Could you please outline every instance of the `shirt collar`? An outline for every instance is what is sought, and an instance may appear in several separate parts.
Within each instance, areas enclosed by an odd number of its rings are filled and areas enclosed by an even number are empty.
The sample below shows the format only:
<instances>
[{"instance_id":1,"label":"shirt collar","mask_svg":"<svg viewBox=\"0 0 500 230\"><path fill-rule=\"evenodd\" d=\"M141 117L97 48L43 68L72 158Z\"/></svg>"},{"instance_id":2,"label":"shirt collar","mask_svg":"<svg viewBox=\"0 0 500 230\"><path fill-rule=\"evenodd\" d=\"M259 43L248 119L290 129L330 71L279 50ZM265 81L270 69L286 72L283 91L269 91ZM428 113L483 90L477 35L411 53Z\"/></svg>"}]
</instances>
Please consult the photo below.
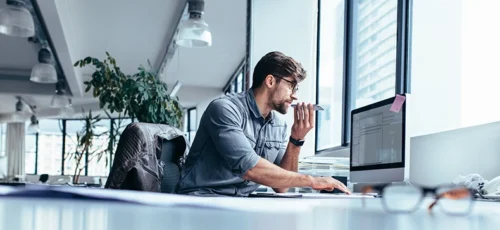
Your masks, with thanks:
<instances>
[{"instance_id":1,"label":"shirt collar","mask_svg":"<svg viewBox=\"0 0 500 230\"><path fill-rule=\"evenodd\" d=\"M254 117L255 118L260 118L264 119L264 118L261 114L259 109L256 103L255 97L254 93L252 89L248 89L246 97L247 101L250 111L250 112ZM272 124L274 116L273 112L270 112L268 119Z\"/></svg>"}]
</instances>

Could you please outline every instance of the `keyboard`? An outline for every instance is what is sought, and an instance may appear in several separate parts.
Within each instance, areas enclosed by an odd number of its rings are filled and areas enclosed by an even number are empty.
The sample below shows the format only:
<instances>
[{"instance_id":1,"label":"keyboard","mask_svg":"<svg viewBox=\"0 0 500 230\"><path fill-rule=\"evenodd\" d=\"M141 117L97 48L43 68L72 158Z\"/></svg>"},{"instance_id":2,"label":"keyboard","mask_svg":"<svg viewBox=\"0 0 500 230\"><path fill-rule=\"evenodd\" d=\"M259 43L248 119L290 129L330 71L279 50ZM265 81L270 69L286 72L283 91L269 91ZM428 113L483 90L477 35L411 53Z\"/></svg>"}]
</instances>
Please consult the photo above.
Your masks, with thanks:
<instances>
[{"instance_id":1,"label":"keyboard","mask_svg":"<svg viewBox=\"0 0 500 230\"><path fill-rule=\"evenodd\" d=\"M305 198L322 198L326 199L345 198L354 198L352 199L361 198L375 198L376 195L374 194L366 194L366 195L359 193L354 193L350 195L349 195L342 193L302 193L304 199Z\"/></svg>"}]
</instances>

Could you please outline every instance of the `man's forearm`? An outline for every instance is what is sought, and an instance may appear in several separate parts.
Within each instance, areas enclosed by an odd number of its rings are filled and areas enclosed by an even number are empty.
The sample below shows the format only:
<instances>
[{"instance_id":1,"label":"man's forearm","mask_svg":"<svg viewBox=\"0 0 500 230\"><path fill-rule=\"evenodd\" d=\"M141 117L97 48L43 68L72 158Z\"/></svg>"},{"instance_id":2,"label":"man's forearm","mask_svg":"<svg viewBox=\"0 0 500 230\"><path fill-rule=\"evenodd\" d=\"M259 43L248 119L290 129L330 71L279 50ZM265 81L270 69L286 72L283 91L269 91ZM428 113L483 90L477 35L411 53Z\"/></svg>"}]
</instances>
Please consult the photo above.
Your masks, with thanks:
<instances>
[{"instance_id":1,"label":"man's forearm","mask_svg":"<svg viewBox=\"0 0 500 230\"><path fill-rule=\"evenodd\" d=\"M280 167L287 170L295 172L299 171L298 170L298 161L299 157L300 147L295 145L289 142L285 153L280 163Z\"/></svg>"},{"instance_id":2,"label":"man's forearm","mask_svg":"<svg viewBox=\"0 0 500 230\"><path fill-rule=\"evenodd\" d=\"M247 172L243 177L243 179L253 181L260 184L274 188L282 189L286 189L290 187L306 187L311 186L313 182L313 178L308 175L304 175L294 172L283 169L264 159L260 159L256 166L249 170Z\"/></svg>"}]
</instances>

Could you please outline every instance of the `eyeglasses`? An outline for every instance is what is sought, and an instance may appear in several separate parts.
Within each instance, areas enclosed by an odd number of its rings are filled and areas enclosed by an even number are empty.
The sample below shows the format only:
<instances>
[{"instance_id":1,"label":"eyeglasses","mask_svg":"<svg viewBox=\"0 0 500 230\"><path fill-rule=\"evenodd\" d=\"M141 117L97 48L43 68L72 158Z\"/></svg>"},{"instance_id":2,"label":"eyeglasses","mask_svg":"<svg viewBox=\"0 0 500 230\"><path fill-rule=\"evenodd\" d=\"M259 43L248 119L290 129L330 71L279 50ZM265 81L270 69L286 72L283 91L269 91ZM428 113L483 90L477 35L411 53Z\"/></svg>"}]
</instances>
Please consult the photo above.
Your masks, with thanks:
<instances>
[{"instance_id":1,"label":"eyeglasses","mask_svg":"<svg viewBox=\"0 0 500 230\"><path fill-rule=\"evenodd\" d=\"M403 185L383 184L381 185L367 186L362 189L363 194L374 192L377 192L382 195L382 201L385 211L393 213L410 213L418 209L425 195L429 193L434 195L434 201L428 206L428 211L431 212L434 206L438 204L443 212L452 215L463 215L467 214L471 211L473 204L474 191L465 187L446 185L435 187L423 187L412 185Z\"/></svg>"},{"instance_id":2,"label":"eyeglasses","mask_svg":"<svg viewBox=\"0 0 500 230\"><path fill-rule=\"evenodd\" d=\"M292 93L296 93L298 90L298 86L297 82L291 81L284 78L280 76L277 76L273 75L273 76L281 79L291 84L292 88Z\"/></svg>"}]
</instances>

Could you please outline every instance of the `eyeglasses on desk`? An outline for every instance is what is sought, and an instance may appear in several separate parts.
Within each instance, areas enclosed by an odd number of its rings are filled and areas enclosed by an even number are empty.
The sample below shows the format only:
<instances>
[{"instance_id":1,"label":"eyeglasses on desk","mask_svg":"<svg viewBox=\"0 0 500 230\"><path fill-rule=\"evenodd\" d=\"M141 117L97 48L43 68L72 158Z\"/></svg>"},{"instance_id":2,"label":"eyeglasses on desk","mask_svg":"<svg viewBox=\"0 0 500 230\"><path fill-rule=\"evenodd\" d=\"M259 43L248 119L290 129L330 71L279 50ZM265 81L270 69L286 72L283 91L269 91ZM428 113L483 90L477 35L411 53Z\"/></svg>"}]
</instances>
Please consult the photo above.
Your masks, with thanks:
<instances>
[{"instance_id":1,"label":"eyeglasses on desk","mask_svg":"<svg viewBox=\"0 0 500 230\"><path fill-rule=\"evenodd\" d=\"M362 193L364 194L376 192L381 195L382 203L385 211L392 213L412 213L420 207L424 197L428 194L432 194L434 200L428 207L428 211L431 212L437 204L441 209L445 213L452 215L466 215L471 212L473 204L474 194L475 194L474 190L465 187L450 185L445 185L434 187L427 187L412 185L410 185L378 184L380 185L370 185L362 188ZM363 205L365 202L363 198Z\"/></svg>"}]
</instances>

